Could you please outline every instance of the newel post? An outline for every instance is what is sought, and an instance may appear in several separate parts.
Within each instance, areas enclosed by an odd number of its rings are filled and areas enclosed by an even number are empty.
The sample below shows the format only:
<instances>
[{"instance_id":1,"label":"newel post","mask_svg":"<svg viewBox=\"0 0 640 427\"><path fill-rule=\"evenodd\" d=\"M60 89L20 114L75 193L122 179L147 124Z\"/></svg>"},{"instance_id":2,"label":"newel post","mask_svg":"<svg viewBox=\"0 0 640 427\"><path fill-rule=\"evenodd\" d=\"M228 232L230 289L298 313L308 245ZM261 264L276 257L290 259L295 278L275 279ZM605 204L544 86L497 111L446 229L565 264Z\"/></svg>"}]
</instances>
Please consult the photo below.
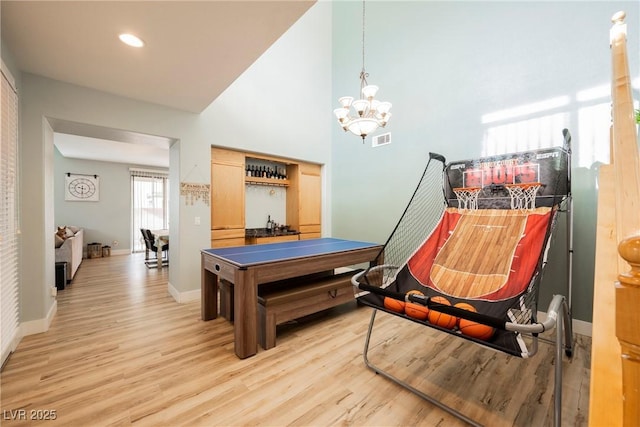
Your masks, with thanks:
<instances>
[{"instance_id":1,"label":"newel post","mask_svg":"<svg viewBox=\"0 0 640 427\"><path fill-rule=\"evenodd\" d=\"M623 426L637 426L640 420L640 235L623 239L619 244L618 249L620 256L632 266L630 271L619 275L619 281L616 285L616 334L621 346L623 386Z\"/></svg>"},{"instance_id":2,"label":"newel post","mask_svg":"<svg viewBox=\"0 0 640 427\"><path fill-rule=\"evenodd\" d=\"M614 155L613 162L615 173L616 203L616 233L619 240L618 253L631 267L631 271L623 272L628 267L620 261L618 281L615 285L616 305L616 334L621 346L623 409L623 426L640 426L640 188L640 163L627 55L625 13L619 12L612 17L613 24L610 34L613 76L612 80L613 136L612 146Z\"/></svg>"}]
</instances>

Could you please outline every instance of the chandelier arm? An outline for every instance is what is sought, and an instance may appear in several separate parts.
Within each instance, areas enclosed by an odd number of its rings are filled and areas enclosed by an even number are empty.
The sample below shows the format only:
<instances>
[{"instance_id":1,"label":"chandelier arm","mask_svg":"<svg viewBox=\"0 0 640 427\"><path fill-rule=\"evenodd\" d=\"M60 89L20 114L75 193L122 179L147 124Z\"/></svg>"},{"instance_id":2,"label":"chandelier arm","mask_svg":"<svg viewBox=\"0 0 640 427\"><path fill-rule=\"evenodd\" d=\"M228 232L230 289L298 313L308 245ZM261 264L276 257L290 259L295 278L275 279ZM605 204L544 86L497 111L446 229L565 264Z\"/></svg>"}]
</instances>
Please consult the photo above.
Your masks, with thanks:
<instances>
[{"instance_id":1,"label":"chandelier arm","mask_svg":"<svg viewBox=\"0 0 640 427\"><path fill-rule=\"evenodd\" d=\"M367 77L370 75L363 70L365 69L363 69L360 74L360 79L361 83L360 88L360 94L362 94L362 89L363 91L364 87L368 85L367 81Z\"/></svg>"}]
</instances>

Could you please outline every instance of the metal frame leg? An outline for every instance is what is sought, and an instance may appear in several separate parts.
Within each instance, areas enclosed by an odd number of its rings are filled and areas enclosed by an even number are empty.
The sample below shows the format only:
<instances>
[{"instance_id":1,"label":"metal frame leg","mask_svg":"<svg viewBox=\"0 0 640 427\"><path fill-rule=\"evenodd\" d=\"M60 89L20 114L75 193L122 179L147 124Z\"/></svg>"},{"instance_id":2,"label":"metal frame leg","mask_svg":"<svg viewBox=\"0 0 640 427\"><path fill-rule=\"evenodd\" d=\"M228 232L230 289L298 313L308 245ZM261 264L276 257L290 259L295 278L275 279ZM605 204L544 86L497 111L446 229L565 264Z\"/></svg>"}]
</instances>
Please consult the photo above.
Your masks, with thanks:
<instances>
[{"instance_id":1,"label":"metal frame leg","mask_svg":"<svg viewBox=\"0 0 640 427\"><path fill-rule=\"evenodd\" d=\"M367 357L370 340L371 335L376 314L378 310L374 309L373 310L365 341L365 345L363 354L365 365L376 373L381 375L403 387L427 401L450 414L459 419L475 427L482 427L482 425L460 413L454 409L416 389L410 385L377 367L370 362Z\"/></svg>"},{"instance_id":2,"label":"metal frame leg","mask_svg":"<svg viewBox=\"0 0 640 427\"><path fill-rule=\"evenodd\" d=\"M567 356L571 357L573 349L573 341L570 312L565 298L562 296L562 313L555 322L556 333L555 342L555 362L554 385L554 426L558 427L561 426L562 414L562 366L563 360L562 353L564 349ZM373 327L378 309L372 308L372 313L365 340L363 355L364 363L368 368L392 381L427 401L457 418L473 426L480 427L482 425L443 403L415 388L371 363L368 357L368 351L370 346Z\"/></svg>"}]
</instances>

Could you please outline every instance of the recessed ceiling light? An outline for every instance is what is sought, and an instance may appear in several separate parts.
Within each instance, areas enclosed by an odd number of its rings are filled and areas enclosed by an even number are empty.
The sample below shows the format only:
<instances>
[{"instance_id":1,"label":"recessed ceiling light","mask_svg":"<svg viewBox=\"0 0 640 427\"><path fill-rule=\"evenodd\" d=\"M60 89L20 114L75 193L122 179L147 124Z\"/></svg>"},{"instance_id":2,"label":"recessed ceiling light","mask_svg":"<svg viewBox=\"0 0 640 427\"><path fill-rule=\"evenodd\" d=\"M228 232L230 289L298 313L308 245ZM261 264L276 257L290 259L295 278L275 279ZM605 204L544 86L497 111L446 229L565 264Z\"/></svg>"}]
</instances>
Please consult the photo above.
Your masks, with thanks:
<instances>
[{"instance_id":1,"label":"recessed ceiling light","mask_svg":"<svg viewBox=\"0 0 640 427\"><path fill-rule=\"evenodd\" d=\"M143 47L144 43L141 39L136 36L132 34L125 33L119 35L119 39L124 43L130 46L135 47Z\"/></svg>"}]
</instances>

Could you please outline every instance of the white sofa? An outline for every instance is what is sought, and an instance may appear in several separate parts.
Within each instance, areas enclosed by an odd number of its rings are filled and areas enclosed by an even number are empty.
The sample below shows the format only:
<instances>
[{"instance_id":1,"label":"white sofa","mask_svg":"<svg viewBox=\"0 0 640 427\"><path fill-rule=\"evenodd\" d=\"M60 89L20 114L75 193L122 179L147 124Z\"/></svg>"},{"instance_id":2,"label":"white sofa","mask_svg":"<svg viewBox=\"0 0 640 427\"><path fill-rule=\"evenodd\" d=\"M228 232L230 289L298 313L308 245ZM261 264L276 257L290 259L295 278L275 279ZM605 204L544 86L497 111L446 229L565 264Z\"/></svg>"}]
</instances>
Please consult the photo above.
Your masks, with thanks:
<instances>
[{"instance_id":1,"label":"white sofa","mask_svg":"<svg viewBox=\"0 0 640 427\"><path fill-rule=\"evenodd\" d=\"M66 268L67 282L70 282L74 276L83 259L84 239L83 229L75 227L67 227L67 230L72 230L67 232L68 236L60 246L55 248L55 262L66 262L67 264Z\"/></svg>"}]
</instances>

